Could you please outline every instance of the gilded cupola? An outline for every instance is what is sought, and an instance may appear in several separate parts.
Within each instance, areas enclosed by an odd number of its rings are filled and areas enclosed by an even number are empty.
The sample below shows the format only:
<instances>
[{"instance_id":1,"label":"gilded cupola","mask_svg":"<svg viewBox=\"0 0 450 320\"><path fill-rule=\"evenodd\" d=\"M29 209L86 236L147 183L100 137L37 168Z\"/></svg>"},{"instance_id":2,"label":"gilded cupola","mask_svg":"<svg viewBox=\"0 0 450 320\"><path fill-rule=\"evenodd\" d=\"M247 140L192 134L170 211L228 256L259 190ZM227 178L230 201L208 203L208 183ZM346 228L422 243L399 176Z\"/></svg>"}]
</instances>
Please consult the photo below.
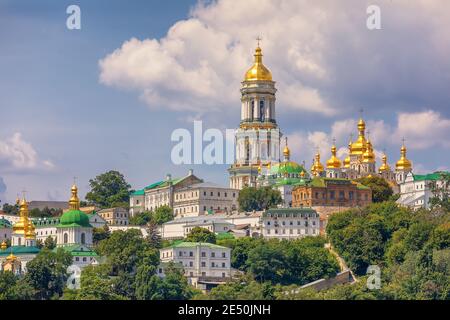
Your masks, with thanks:
<instances>
[{"instance_id":1,"label":"gilded cupola","mask_svg":"<svg viewBox=\"0 0 450 320\"><path fill-rule=\"evenodd\" d=\"M401 156L399 160L397 161L396 166L396 170L409 170L412 168L412 164L410 160L408 160L406 156L407 150L403 142L401 149Z\"/></svg>"},{"instance_id":2,"label":"gilded cupola","mask_svg":"<svg viewBox=\"0 0 450 320\"><path fill-rule=\"evenodd\" d=\"M352 144L351 149L351 154L354 155L363 155L366 150L367 140L366 142L365 135L365 123L364 121L361 117L358 123L358 137L356 141Z\"/></svg>"},{"instance_id":3,"label":"gilded cupola","mask_svg":"<svg viewBox=\"0 0 450 320\"><path fill-rule=\"evenodd\" d=\"M316 176L320 175L324 170L324 168L320 161L320 154L318 150L317 153L315 155L314 161L312 166L311 169L311 173Z\"/></svg>"},{"instance_id":4,"label":"gilded cupola","mask_svg":"<svg viewBox=\"0 0 450 320\"><path fill-rule=\"evenodd\" d=\"M364 153L363 154L363 160L361 160L365 163L374 163L375 161L375 156L373 148L370 140L367 140L366 145L366 149Z\"/></svg>"},{"instance_id":5,"label":"gilded cupola","mask_svg":"<svg viewBox=\"0 0 450 320\"><path fill-rule=\"evenodd\" d=\"M78 189L76 185L74 184L71 189L72 196L71 197L69 201L69 210L79 210L80 206L80 201L77 194Z\"/></svg>"},{"instance_id":6,"label":"gilded cupola","mask_svg":"<svg viewBox=\"0 0 450 320\"><path fill-rule=\"evenodd\" d=\"M337 153L337 149L335 145L335 143L333 143L331 150L331 157L327 162L327 168L330 169L337 169L341 167L341 163L340 159L338 159L336 155Z\"/></svg>"},{"instance_id":7,"label":"gilded cupola","mask_svg":"<svg viewBox=\"0 0 450 320\"><path fill-rule=\"evenodd\" d=\"M390 171L390 167L388 163L387 162L387 155L384 153L382 157L382 164L379 169L379 173L388 172Z\"/></svg>"},{"instance_id":8,"label":"gilded cupola","mask_svg":"<svg viewBox=\"0 0 450 320\"><path fill-rule=\"evenodd\" d=\"M20 217L18 222L13 225L13 232L17 234L23 234L25 235L27 230L28 224L28 205L24 197L20 202L20 206L19 213Z\"/></svg>"},{"instance_id":9,"label":"gilded cupola","mask_svg":"<svg viewBox=\"0 0 450 320\"><path fill-rule=\"evenodd\" d=\"M258 43L258 45L255 51L254 58L254 63L252 67L246 72L245 76L244 81L272 81L272 75L268 68L265 67L262 61L262 51Z\"/></svg>"}]
</instances>

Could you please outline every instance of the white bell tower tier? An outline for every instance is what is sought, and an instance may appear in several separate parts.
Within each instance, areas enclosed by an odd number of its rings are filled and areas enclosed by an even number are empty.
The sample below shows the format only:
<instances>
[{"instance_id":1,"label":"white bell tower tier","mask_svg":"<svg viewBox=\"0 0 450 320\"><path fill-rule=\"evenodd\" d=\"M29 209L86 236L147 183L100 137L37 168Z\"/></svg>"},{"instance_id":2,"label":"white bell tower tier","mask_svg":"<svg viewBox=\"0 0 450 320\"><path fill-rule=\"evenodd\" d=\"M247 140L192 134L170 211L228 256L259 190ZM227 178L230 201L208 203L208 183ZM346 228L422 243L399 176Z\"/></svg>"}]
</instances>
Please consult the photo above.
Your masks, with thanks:
<instances>
[{"instance_id":1,"label":"white bell tower tier","mask_svg":"<svg viewBox=\"0 0 450 320\"><path fill-rule=\"evenodd\" d=\"M241 189L246 186L256 186L256 181L258 174L258 167L268 166L271 163L276 163L280 162L280 143L282 135L275 120L275 110L276 92L275 83L272 79L272 75L268 69L262 64L262 49L258 46L255 51L255 56L254 65L248 70L242 83L241 94L241 118L240 125L235 134L235 162L228 170L230 174L230 188Z\"/></svg>"}]
</instances>

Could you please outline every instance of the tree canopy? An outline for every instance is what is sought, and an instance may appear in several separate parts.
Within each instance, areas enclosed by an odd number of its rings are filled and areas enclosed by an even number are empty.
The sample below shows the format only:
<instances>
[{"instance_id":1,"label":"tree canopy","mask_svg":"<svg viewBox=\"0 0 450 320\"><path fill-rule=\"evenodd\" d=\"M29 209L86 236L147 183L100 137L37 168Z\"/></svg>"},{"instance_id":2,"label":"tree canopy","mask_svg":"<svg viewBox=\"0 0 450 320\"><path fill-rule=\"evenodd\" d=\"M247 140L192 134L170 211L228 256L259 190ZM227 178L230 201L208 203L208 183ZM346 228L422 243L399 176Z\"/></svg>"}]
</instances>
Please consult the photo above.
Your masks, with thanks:
<instances>
[{"instance_id":1,"label":"tree canopy","mask_svg":"<svg viewBox=\"0 0 450 320\"><path fill-rule=\"evenodd\" d=\"M366 186L372 189L372 201L376 203L387 201L392 197L393 193L393 189L385 179L377 176L373 176L369 177L364 177L355 180Z\"/></svg>"},{"instance_id":2,"label":"tree canopy","mask_svg":"<svg viewBox=\"0 0 450 320\"><path fill-rule=\"evenodd\" d=\"M186 238L186 241L191 242L201 242L216 243L216 237L214 233L205 228L199 227L194 227L189 233Z\"/></svg>"},{"instance_id":3,"label":"tree canopy","mask_svg":"<svg viewBox=\"0 0 450 320\"><path fill-rule=\"evenodd\" d=\"M262 187L258 188L250 187L245 187L239 192L238 201L240 209L246 211L258 211L265 210L270 208L275 207L282 202L281 193L277 190L270 187Z\"/></svg>"},{"instance_id":4,"label":"tree canopy","mask_svg":"<svg viewBox=\"0 0 450 320\"><path fill-rule=\"evenodd\" d=\"M97 205L102 208L119 207L129 207L129 197L131 190L131 186L126 181L123 175L117 171L112 170L99 175L89 181L91 190L86 195L86 200L91 204Z\"/></svg>"}]
</instances>

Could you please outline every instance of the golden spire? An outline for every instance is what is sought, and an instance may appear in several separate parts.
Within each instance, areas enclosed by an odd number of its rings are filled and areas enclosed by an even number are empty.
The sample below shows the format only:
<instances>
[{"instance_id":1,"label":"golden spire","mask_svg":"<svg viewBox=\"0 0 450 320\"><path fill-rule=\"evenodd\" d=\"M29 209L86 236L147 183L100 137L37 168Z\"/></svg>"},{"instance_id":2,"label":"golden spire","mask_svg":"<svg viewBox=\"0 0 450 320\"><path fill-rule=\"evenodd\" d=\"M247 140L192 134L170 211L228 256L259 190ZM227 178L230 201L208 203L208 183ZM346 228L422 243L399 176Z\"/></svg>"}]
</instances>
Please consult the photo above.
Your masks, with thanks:
<instances>
[{"instance_id":1,"label":"golden spire","mask_svg":"<svg viewBox=\"0 0 450 320\"><path fill-rule=\"evenodd\" d=\"M352 153L352 139L353 135L351 133L350 135L350 139L348 145L348 154L346 158L345 157L344 162L343 164L344 168L350 168L350 163L351 161L350 156Z\"/></svg>"},{"instance_id":2,"label":"golden spire","mask_svg":"<svg viewBox=\"0 0 450 320\"><path fill-rule=\"evenodd\" d=\"M7 244L5 240L1 243L0 249L2 250L6 250L7 248Z\"/></svg>"},{"instance_id":3,"label":"golden spire","mask_svg":"<svg viewBox=\"0 0 450 320\"><path fill-rule=\"evenodd\" d=\"M76 185L74 184L71 189L72 196L71 197L69 201L69 210L79 210L80 206L80 201L77 194L78 189Z\"/></svg>"},{"instance_id":4,"label":"golden spire","mask_svg":"<svg viewBox=\"0 0 450 320\"><path fill-rule=\"evenodd\" d=\"M285 137L285 146L283 150L283 154L285 159L283 160L288 161L289 161L290 155L290 149L288 147L288 139L289 138Z\"/></svg>"},{"instance_id":5,"label":"golden spire","mask_svg":"<svg viewBox=\"0 0 450 320\"><path fill-rule=\"evenodd\" d=\"M405 139L403 139L403 141L401 149L401 156L399 160L397 161L396 166L396 170L410 170L412 167L411 161L406 158L406 154L407 150L404 143L405 141Z\"/></svg>"},{"instance_id":6,"label":"golden spire","mask_svg":"<svg viewBox=\"0 0 450 320\"><path fill-rule=\"evenodd\" d=\"M260 47L259 46L259 41L262 40L258 37L257 39L258 43L257 47L255 50L254 58L254 63L252 67L247 71L245 76L244 81L272 81L272 75L270 71L265 67L262 61L262 51Z\"/></svg>"},{"instance_id":7,"label":"golden spire","mask_svg":"<svg viewBox=\"0 0 450 320\"><path fill-rule=\"evenodd\" d=\"M388 163L387 162L387 156L385 152L384 151L382 158L382 164L379 169L379 173L387 172L390 171L390 167Z\"/></svg>"},{"instance_id":8,"label":"golden spire","mask_svg":"<svg viewBox=\"0 0 450 320\"><path fill-rule=\"evenodd\" d=\"M311 168L311 170L312 174L317 176L321 174L324 170L324 168L322 164L320 162L320 154L318 149L317 152L316 151L314 162Z\"/></svg>"},{"instance_id":9,"label":"golden spire","mask_svg":"<svg viewBox=\"0 0 450 320\"><path fill-rule=\"evenodd\" d=\"M335 145L335 139L333 139L333 144L331 150L331 154L332 154L331 158L327 161L327 168L330 169L336 169L341 167L341 161L337 158L336 153L337 153L337 149Z\"/></svg>"}]
</instances>

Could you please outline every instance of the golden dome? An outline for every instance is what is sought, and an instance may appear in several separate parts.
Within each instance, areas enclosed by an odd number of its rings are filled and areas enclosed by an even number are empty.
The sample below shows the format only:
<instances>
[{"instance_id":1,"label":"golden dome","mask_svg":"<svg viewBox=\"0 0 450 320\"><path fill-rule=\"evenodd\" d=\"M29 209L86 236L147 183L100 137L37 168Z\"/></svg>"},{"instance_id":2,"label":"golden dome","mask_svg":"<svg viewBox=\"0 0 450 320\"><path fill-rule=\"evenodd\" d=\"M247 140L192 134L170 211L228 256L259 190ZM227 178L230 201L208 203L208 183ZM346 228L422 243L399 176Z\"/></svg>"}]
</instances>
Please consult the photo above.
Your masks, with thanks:
<instances>
[{"instance_id":1,"label":"golden dome","mask_svg":"<svg viewBox=\"0 0 450 320\"><path fill-rule=\"evenodd\" d=\"M411 161L406 158L406 154L407 150L404 144L403 144L401 148L401 156L399 160L397 161L396 166L396 170L409 170L412 168L412 164Z\"/></svg>"},{"instance_id":2,"label":"golden dome","mask_svg":"<svg viewBox=\"0 0 450 320\"><path fill-rule=\"evenodd\" d=\"M366 149L364 153L363 154L363 160L361 160L365 163L374 163L375 161L375 156L371 142L368 140L366 145Z\"/></svg>"},{"instance_id":3,"label":"golden dome","mask_svg":"<svg viewBox=\"0 0 450 320\"><path fill-rule=\"evenodd\" d=\"M379 173L381 173L390 171L390 167L388 163L387 162L387 158L386 154L383 154L382 159L382 164L379 169Z\"/></svg>"},{"instance_id":4,"label":"golden dome","mask_svg":"<svg viewBox=\"0 0 450 320\"><path fill-rule=\"evenodd\" d=\"M262 51L260 47L258 46L255 51L255 55L254 56L255 58L253 66L246 72L245 76L244 81L272 81L272 75L270 71L266 68L262 62Z\"/></svg>"},{"instance_id":5,"label":"golden dome","mask_svg":"<svg viewBox=\"0 0 450 320\"><path fill-rule=\"evenodd\" d=\"M11 262L12 261L18 260L17 259L17 257L11 253L9 256L7 256L6 260Z\"/></svg>"},{"instance_id":6,"label":"golden dome","mask_svg":"<svg viewBox=\"0 0 450 320\"><path fill-rule=\"evenodd\" d=\"M3 241L0 246L1 251L2 250L6 250L7 249L7 245L6 241Z\"/></svg>"},{"instance_id":7,"label":"golden dome","mask_svg":"<svg viewBox=\"0 0 450 320\"><path fill-rule=\"evenodd\" d=\"M26 229L25 238L28 239L34 239L36 238L35 231L35 227L31 220L29 219L28 218L28 223Z\"/></svg>"},{"instance_id":8,"label":"golden dome","mask_svg":"<svg viewBox=\"0 0 450 320\"><path fill-rule=\"evenodd\" d=\"M327 162L327 167L328 169L332 169L334 168L336 169L341 167L341 162L336 156L336 154L337 150L335 145L333 144L332 148L331 149L332 156L331 157Z\"/></svg>"},{"instance_id":9,"label":"golden dome","mask_svg":"<svg viewBox=\"0 0 450 320\"><path fill-rule=\"evenodd\" d=\"M351 154L354 155L363 155L366 150L366 146L367 142L365 138L365 123L364 121L361 117L358 123L358 132L359 132L357 141L351 144Z\"/></svg>"},{"instance_id":10,"label":"golden dome","mask_svg":"<svg viewBox=\"0 0 450 320\"><path fill-rule=\"evenodd\" d=\"M80 202L77 193L78 189L76 185L74 184L71 189L72 196L71 197L69 201L69 209L72 210L79 210L80 206Z\"/></svg>"},{"instance_id":11,"label":"golden dome","mask_svg":"<svg viewBox=\"0 0 450 320\"><path fill-rule=\"evenodd\" d=\"M286 145L283 150L283 155L288 158L289 158L290 154L290 150L287 145Z\"/></svg>"},{"instance_id":12,"label":"golden dome","mask_svg":"<svg viewBox=\"0 0 450 320\"><path fill-rule=\"evenodd\" d=\"M319 175L324 171L324 167L323 166L320 162L320 155L318 151L315 156L315 159L313 164L311 168L311 173L314 175Z\"/></svg>"},{"instance_id":13,"label":"golden dome","mask_svg":"<svg viewBox=\"0 0 450 320\"><path fill-rule=\"evenodd\" d=\"M28 205L25 199L24 197L20 203L20 211L19 209L20 218L18 222L13 225L13 232L17 234L25 234L28 224Z\"/></svg>"}]
</instances>

